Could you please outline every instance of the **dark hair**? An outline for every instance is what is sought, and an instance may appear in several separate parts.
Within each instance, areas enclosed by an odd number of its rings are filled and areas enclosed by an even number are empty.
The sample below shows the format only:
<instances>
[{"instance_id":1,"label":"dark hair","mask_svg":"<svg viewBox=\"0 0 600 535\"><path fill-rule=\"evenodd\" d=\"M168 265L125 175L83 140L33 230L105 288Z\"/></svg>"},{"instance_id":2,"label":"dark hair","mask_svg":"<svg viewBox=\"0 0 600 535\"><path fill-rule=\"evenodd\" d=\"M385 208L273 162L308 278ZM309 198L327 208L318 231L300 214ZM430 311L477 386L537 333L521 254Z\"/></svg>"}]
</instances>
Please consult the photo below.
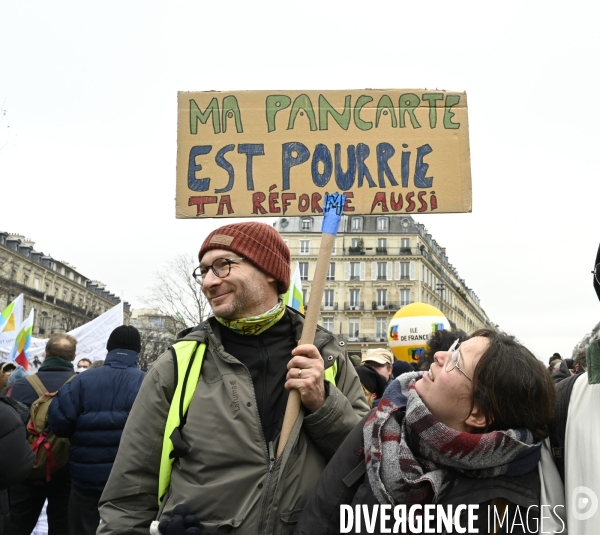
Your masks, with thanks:
<instances>
[{"instance_id":1,"label":"dark hair","mask_svg":"<svg viewBox=\"0 0 600 535\"><path fill-rule=\"evenodd\" d=\"M429 339L427 343L427 347L424 356L419 363L420 370L427 371L433 363L435 353L439 351L447 351L458 337L461 343L467 339L468 337L466 333L460 329L451 331L443 329L434 332Z\"/></svg>"},{"instance_id":2,"label":"dark hair","mask_svg":"<svg viewBox=\"0 0 600 535\"><path fill-rule=\"evenodd\" d=\"M551 365L553 361L560 360L562 360L562 358L559 353L554 353L549 359L549 365Z\"/></svg>"},{"instance_id":3,"label":"dark hair","mask_svg":"<svg viewBox=\"0 0 600 535\"><path fill-rule=\"evenodd\" d=\"M472 408L476 405L485 415L487 426L483 432L521 428L527 428L538 438L542 439L548 436L548 425L554 415L555 401L555 388L552 380L542 362L512 336L489 329L480 329L471 334L470 338L483 337L488 339L489 344L477 363L473 375Z\"/></svg>"},{"instance_id":4,"label":"dark hair","mask_svg":"<svg viewBox=\"0 0 600 535\"><path fill-rule=\"evenodd\" d=\"M581 373L582 369L587 369L586 350L587 349L581 348L577 353L576 357L573 359L574 365L579 365L578 372Z\"/></svg>"},{"instance_id":5,"label":"dark hair","mask_svg":"<svg viewBox=\"0 0 600 535\"><path fill-rule=\"evenodd\" d=\"M73 361L76 355L76 347L77 341L73 336L63 333L55 333L50 335L49 339L46 345L45 351L47 356L57 356L64 359L64 360Z\"/></svg>"},{"instance_id":6,"label":"dark hair","mask_svg":"<svg viewBox=\"0 0 600 535\"><path fill-rule=\"evenodd\" d=\"M81 358L78 362L79 363L83 361L87 361L90 365L91 367L92 362L91 360L85 357Z\"/></svg>"}]
</instances>

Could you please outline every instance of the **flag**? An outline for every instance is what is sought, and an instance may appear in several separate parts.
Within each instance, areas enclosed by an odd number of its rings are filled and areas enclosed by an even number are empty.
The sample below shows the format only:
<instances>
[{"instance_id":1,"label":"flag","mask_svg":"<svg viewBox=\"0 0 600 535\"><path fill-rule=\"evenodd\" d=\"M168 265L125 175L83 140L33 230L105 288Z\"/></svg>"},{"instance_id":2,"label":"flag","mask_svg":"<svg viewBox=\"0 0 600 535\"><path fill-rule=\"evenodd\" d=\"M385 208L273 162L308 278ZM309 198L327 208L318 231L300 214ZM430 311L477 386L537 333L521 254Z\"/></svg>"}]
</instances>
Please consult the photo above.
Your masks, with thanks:
<instances>
[{"instance_id":1,"label":"flag","mask_svg":"<svg viewBox=\"0 0 600 535\"><path fill-rule=\"evenodd\" d=\"M29 364L29 350L31 343L33 330L34 316L34 309L31 309L30 313L27 319L23 321L16 336L15 342L9 359L22 366L26 370L28 370Z\"/></svg>"},{"instance_id":2,"label":"flag","mask_svg":"<svg viewBox=\"0 0 600 535\"><path fill-rule=\"evenodd\" d=\"M15 331L19 327L23 320L23 294L20 294L17 298L8 305L0 314L0 333Z\"/></svg>"},{"instance_id":3,"label":"flag","mask_svg":"<svg viewBox=\"0 0 600 535\"><path fill-rule=\"evenodd\" d=\"M291 280L290 286L283 298L284 304L285 304L304 314L304 306L302 286L299 265L298 264Z\"/></svg>"},{"instance_id":4,"label":"flag","mask_svg":"<svg viewBox=\"0 0 600 535\"><path fill-rule=\"evenodd\" d=\"M6 354L10 353L15 343L17 332L23 321L23 294L20 294L15 300L8 304L8 305L0 314L0 352Z\"/></svg>"}]
</instances>

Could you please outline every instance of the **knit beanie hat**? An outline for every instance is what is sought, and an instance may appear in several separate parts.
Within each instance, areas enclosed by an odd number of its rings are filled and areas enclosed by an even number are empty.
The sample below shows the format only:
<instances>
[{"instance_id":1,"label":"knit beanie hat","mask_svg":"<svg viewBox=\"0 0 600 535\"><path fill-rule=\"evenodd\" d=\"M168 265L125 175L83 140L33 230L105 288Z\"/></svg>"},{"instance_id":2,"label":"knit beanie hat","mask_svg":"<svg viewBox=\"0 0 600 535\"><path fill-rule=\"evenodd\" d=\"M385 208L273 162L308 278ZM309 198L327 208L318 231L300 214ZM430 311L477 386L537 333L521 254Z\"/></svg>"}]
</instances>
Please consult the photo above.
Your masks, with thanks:
<instances>
[{"instance_id":1,"label":"knit beanie hat","mask_svg":"<svg viewBox=\"0 0 600 535\"><path fill-rule=\"evenodd\" d=\"M255 222L245 222L220 227L208 235L199 252L199 258L201 262L205 253L212 249L222 249L231 251L249 260L262 271L276 279L279 294L284 294L288 289L290 283L291 273L290 266L291 260L289 248L283 240L277 230L268 224Z\"/></svg>"},{"instance_id":2,"label":"knit beanie hat","mask_svg":"<svg viewBox=\"0 0 600 535\"><path fill-rule=\"evenodd\" d=\"M135 327L131 326L122 325L113 330L110 335L106 346L108 351L111 351L115 349L127 349L139 353L141 349L141 344L140 333Z\"/></svg>"}]
</instances>

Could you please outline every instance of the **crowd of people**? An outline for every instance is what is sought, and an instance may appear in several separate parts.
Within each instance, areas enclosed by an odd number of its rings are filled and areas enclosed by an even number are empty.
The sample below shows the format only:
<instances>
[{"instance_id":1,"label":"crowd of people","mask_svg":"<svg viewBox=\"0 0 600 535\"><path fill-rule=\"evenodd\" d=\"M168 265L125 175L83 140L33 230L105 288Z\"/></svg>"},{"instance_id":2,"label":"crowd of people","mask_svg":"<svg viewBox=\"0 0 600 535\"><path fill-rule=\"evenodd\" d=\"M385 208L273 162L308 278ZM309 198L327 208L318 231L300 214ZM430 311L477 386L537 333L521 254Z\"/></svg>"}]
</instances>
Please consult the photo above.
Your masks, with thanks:
<instances>
[{"instance_id":1,"label":"crowd of people","mask_svg":"<svg viewBox=\"0 0 600 535\"><path fill-rule=\"evenodd\" d=\"M0 535L31 535L46 500L49 535L186 534L240 533L312 535L342 533L341 511L380 507L466 506L452 522L464 525L473 506L497 512L499 518L527 518L527 522L512 523L510 533L543 533L545 528L565 526L572 535L593 533L588 510L575 514L568 498L580 486L600 492L600 466L582 454L581 441L600 436L587 419L571 418L572 411L594 411L600 380L600 349L597 340L570 362L555 353L546 366L513 337L489 328L469 334L443 329L432 334L425 355L414 365L396 360L389 348L368 349L359 363L351 360L335 335L318 326L313 344L299 344L305 316L284 305L280 296L289 288L291 253L277 231L267 224L250 222L221 226L203 240L194 274L214 314L201 324L181 332L175 344L145 373L137 368L141 334L132 326L120 326L109 335L105 361L76 360L77 340L66 334L51 334L40 369L32 376L9 361L0 370ZM289 391L298 390L302 406L281 453L278 449ZM504 526L482 513L473 525L482 533L501 533ZM356 523L353 533L378 533L368 522ZM543 505L554 506L554 517L545 524ZM596 273L594 285L600 297Z\"/></svg>"}]
</instances>

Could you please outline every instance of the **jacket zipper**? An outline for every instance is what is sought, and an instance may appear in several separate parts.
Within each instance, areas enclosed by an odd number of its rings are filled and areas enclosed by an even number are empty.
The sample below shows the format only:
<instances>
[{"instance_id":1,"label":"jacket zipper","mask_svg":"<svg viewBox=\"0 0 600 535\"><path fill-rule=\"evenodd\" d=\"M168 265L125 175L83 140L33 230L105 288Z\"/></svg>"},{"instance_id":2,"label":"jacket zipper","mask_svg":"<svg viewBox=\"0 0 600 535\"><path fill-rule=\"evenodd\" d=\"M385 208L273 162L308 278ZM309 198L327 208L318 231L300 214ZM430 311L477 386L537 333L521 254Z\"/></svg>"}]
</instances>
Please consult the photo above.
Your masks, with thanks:
<instances>
[{"instance_id":1,"label":"jacket zipper","mask_svg":"<svg viewBox=\"0 0 600 535\"><path fill-rule=\"evenodd\" d=\"M269 493L272 475L277 463L273 452L272 443L267 444L263 429L257 402L257 399L251 375L246 366L243 365L249 378L254 398L254 405L259 424L259 427L266 456L266 462L268 470L267 475L267 480L262 490L263 493L259 516L257 534L259 535L263 530L264 518L267 506L267 501ZM211 333L207 336L212 339L213 345L214 353L224 360L217 349L216 340Z\"/></svg>"}]
</instances>

